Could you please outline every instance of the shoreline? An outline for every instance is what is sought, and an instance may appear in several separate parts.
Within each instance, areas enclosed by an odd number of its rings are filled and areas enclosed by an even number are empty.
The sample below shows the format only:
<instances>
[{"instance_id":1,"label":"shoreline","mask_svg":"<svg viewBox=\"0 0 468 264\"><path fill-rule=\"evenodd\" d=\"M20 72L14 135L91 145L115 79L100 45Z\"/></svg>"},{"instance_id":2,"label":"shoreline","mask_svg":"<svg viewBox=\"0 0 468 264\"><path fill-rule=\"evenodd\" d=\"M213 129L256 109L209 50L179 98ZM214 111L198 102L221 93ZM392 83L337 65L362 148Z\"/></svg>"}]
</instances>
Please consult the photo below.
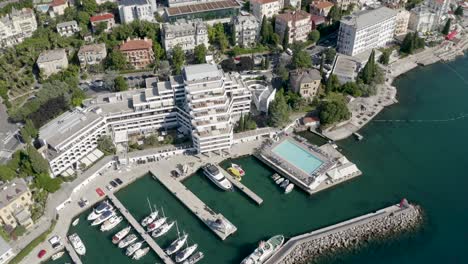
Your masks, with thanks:
<instances>
[{"instance_id":1,"label":"shoreline","mask_svg":"<svg viewBox=\"0 0 468 264\"><path fill-rule=\"evenodd\" d=\"M404 58L395 60L383 69L386 73L386 82L378 86L378 90L376 95L366 98L356 98L348 103L348 108L353 116L350 119L337 124L326 130L322 131L323 136L335 141L342 140L347 138L360 130L379 114L383 110L387 107L399 102L396 98L398 90L394 83L396 79L417 68L423 66L428 66L440 62L450 62L464 55L468 48L468 36L465 36L456 44L446 41L435 47L428 48L418 53L410 55Z\"/></svg>"}]
</instances>

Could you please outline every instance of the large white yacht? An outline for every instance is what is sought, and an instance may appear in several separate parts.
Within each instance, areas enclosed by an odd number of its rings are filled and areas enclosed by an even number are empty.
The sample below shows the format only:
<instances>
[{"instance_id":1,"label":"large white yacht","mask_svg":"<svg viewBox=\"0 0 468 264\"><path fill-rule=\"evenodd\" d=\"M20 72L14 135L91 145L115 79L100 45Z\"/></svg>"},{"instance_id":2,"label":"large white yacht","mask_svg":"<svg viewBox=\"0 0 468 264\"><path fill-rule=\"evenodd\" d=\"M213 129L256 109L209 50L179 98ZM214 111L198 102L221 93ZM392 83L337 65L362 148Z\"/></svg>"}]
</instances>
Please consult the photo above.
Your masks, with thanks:
<instances>
[{"instance_id":1,"label":"large white yacht","mask_svg":"<svg viewBox=\"0 0 468 264\"><path fill-rule=\"evenodd\" d=\"M86 248L82 241L78 235L78 234L75 233L71 235L70 234L69 239L70 241L75 250L78 255L85 255L86 253Z\"/></svg>"},{"instance_id":2,"label":"large white yacht","mask_svg":"<svg viewBox=\"0 0 468 264\"><path fill-rule=\"evenodd\" d=\"M226 191L233 191L233 187L231 182L225 177L218 167L210 163L203 167L203 171L206 176L215 184L220 188Z\"/></svg>"},{"instance_id":3,"label":"large white yacht","mask_svg":"<svg viewBox=\"0 0 468 264\"><path fill-rule=\"evenodd\" d=\"M276 251L280 249L284 242L284 236L282 235L276 235L265 242L265 241L261 241L258 248L256 248L254 252L244 259L241 263L242 264L261 264L263 263L271 257Z\"/></svg>"}]
</instances>

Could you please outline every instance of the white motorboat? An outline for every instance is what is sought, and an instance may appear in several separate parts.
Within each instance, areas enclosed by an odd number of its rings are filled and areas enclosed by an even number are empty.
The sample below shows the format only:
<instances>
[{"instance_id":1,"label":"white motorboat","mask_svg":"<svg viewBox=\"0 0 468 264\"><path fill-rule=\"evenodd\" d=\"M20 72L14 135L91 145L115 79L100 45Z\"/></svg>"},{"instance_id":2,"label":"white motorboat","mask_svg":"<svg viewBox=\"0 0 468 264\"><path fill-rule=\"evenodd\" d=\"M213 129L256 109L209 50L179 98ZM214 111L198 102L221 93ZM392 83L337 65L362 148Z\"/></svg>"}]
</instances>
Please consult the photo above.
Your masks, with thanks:
<instances>
[{"instance_id":1,"label":"white motorboat","mask_svg":"<svg viewBox=\"0 0 468 264\"><path fill-rule=\"evenodd\" d=\"M143 243L144 242L137 242L133 244L132 244L128 247L126 251L126 255L129 256L133 255L133 253L142 247Z\"/></svg>"},{"instance_id":2,"label":"white motorboat","mask_svg":"<svg viewBox=\"0 0 468 264\"><path fill-rule=\"evenodd\" d=\"M279 175L275 173L271 178L274 180L272 181L275 181L279 179L281 177Z\"/></svg>"},{"instance_id":3,"label":"white motorboat","mask_svg":"<svg viewBox=\"0 0 468 264\"><path fill-rule=\"evenodd\" d=\"M187 240L188 236L188 234L184 234L184 235L180 237L173 241L170 245L165 251L167 255L169 255L173 254L181 249Z\"/></svg>"},{"instance_id":4,"label":"white motorboat","mask_svg":"<svg viewBox=\"0 0 468 264\"><path fill-rule=\"evenodd\" d=\"M101 225L100 230L103 232L108 231L112 229L118 225L123 220L123 216L117 216L115 215L113 216L107 220Z\"/></svg>"},{"instance_id":5,"label":"white motorboat","mask_svg":"<svg viewBox=\"0 0 468 264\"><path fill-rule=\"evenodd\" d=\"M245 176L245 172L240 165L233 163L231 163L231 167L235 169L239 172L240 176Z\"/></svg>"},{"instance_id":6,"label":"white motorboat","mask_svg":"<svg viewBox=\"0 0 468 264\"><path fill-rule=\"evenodd\" d=\"M280 184L284 181L284 178L281 177L279 178L274 182L279 185Z\"/></svg>"},{"instance_id":7,"label":"white motorboat","mask_svg":"<svg viewBox=\"0 0 468 264\"><path fill-rule=\"evenodd\" d=\"M110 218L115 215L115 212L112 210L109 210L105 211L96 219L91 223L92 226L99 225Z\"/></svg>"},{"instance_id":8,"label":"white motorboat","mask_svg":"<svg viewBox=\"0 0 468 264\"><path fill-rule=\"evenodd\" d=\"M261 241L258 248L256 248L254 252L244 259L241 263L242 264L261 264L263 263L271 257L276 251L280 249L284 242L284 236L282 235L278 235L271 238L265 242L266 241Z\"/></svg>"},{"instance_id":9,"label":"white motorboat","mask_svg":"<svg viewBox=\"0 0 468 264\"><path fill-rule=\"evenodd\" d=\"M81 239L78 235L79 234L75 233L71 235L70 234L69 239L72 245L77 253L77 254L81 255L85 255L86 253L86 248Z\"/></svg>"},{"instance_id":10,"label":"white motorboat","mask_svg":"<svg viewBox=\"0 0 468 264\"><path fill-rule=\"evenodd\" d=\"M72 226L76 226L79 222L79 218L77 218L72 222Z\"/></svg>"},{"instance_id":11,"label":"white motorboat","mask_svg":"<svg viewBox=\"0 0 468 264\"><path fill-rule=\"evenodd\" d=\"M91 221L96 219L104 212L112 209L113 207L106 201L102 202L98 205L98 206L94 208L92 212L88 215L87 220Z\"/></svg>"},{"instance_id":12,"label":"white motorboat","mask_svg":"<svg viewBox=\"0 0 468 264\"><path fill-rule=\"evenodd\" d=\"M216 185L220 188L226 191L233 191L233 186L231 182L225 177L218 167L212 164L208 164L202 168L205 175L209 179Z\"/></svg>"},{"instance_id":13,"label":"white motorboat","mask_svg":"<svg viewBox=\"0 0 468 264\"><path fill-rule=\"evenodd\" d=\"M287 194L291 192L294 188L294 184L292 183L290 183L285 189L285 194Z\"/></svg>"},{"instance_id":14,"label":"white motorboat","mask_svg":"<svg viewBox=\"0 0 468 264\"><path fill-rule=\"evenodd\" d=\"M287 179L283 181L280 185L281 188L286 188L289 184L289 180Z\"/></svg>"},{"instance_id":15,"label":"white motorboat","mask_svg":"<svg viewBox=\"0 0 468 264\"><path fill-rule=\"evenodd\" d=\"M147 228L147 232L149 233L155 230L160 227L164 224L166 223L167 219L167 217L163 217L158 219L157 220L150 224Z\"/></svg>"},{"instance_id":16,"label":"white motorboat","mask_svg":"<svg viewBox=\"0 0 468 264\"><path fill-rule=\"evenodd\" d=\"M145 256L149 251L150 249L149 247L145 247L147 248L139 249L136 251L135 252L132 258L136 260L138 260Z\"/></svg>"},{"instance_id":17,"label":"white motorboat","mask_svg":"<svg viewBox=\"0 0 468 264\"><path fill-rule=\"evenodd\" d=\"M179 263L185 260L191 256L197 248L198 246L198 244L195 244L191 246L186 248L178 253L177 254L175 258L176 262Z\"/></svg>"},{"instance_id":18,"label":"white motorboat","mask_svg":"<svg viewBox=\"0 0 468 264\"><path fill-rule=\"evenodd\" d=\"M153 212L142 220L141 224L144 228L145 227L151 223L157 218L159 211L155 210L157 211Z\"/></svg>"},{"instance_id":19,"label":"white motorboat","mask_svg":"<svg viewBox=\"0 0 468 264\"><path fill-rule=\"evenodd\" d=\"M186 260L181 264L194 264L198 262L199 261L204 258L204 256L203 252L197 251L199 252L197 252L191 256Z\"/></svg>"},{"instance_id":20,"label":"white motorboat","mask_svg":"<svg viewBox=\"0 0 468 264\"><path fill-rule=\"evenodd\" d=\"M124 248L137 240L137 236L135 234L131 234L129 235L119 242L118 247L120 248Z\"/></svg>"},{"instance_id":21,"label":"white motorboat","mask_svg":"<svg viewBox=\"0 0 468 264\"><path fill-rule=\"evenodd\" d=\"M218 218L214 221L210 221L210 226L226 234L227 233L231 231L233 227L233 225L226 221L221 218Z\"/></svg>"},{"instance_id":22,"label":"white motorboat","mask_svg":"<svg viewBox=\"0 0 468 264\"><path fill-rule=\"evenodd\" d=\"M52 255L51 259L54 260L56 260L60 258L64 255L65 252L64 251L60 251Z\"/></svg>"},{"instance_id":23,"label":"white motorboat","mask_svg":"<svg viewBox=\"0 0 468 264\"><path fill-rule=\"evenodd\" d=\"M129 226L121 230L113 236L112 240L113 244L117 244L118 243L130 232L131 228L131 226Z\"/></svg>"},{"instance_id":24,"label":"white motorboat","mask_svg":"<svg viewBox=\"0 0 468 264\"><path fill-rule=\"evenodd\" d=\"M152 237L156 238L164 235L165 234L174 226L175 222L174 221L170 223L166 223L161 226L157 229L152 232Z\"/></svg>"}]
</instances>

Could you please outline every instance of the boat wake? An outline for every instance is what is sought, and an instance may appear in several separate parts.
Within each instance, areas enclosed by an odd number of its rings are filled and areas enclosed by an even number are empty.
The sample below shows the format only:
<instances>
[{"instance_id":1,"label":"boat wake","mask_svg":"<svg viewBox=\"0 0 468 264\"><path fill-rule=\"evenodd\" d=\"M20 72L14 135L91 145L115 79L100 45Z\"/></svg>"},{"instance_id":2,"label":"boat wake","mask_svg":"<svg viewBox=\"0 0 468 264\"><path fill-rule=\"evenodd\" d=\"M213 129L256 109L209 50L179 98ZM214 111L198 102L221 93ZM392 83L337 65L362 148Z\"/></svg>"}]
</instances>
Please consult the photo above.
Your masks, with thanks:
<instances>
[{"instance_id":1,"label":"boat wake","mask_svg":"<svg viewBox=\"0 0 468 264\"><path fill-rule=\"evenodd\" d=\"M392 122L411 123L435 123L440 122L440 123L444 122L448 122L457 121L463 119L468 118L468 114L461 114L460 116L444 119L391 119L387 120L383 119L377 119L372 121L375 122Z\"/></svg>"}]
</instances>

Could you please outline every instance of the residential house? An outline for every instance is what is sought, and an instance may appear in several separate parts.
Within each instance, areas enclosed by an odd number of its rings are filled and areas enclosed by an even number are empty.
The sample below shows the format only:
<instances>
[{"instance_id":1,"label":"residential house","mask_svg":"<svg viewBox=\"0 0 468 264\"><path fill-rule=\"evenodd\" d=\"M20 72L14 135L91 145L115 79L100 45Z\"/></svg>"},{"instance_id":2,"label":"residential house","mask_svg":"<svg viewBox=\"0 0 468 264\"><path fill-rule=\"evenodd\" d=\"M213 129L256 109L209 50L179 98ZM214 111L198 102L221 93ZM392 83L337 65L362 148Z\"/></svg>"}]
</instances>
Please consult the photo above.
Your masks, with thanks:
<instances>
[{"instance_id":1,"label":"residential house","mask_svg":"<svg viewBox=\"0 0 468 264\"><path fill-rule=\"evenodd\" d=\"M64 69L68 68L68 62L67 55L64 49L56 49L44 51L40 54L36 62L41 74L47 77L51 75L59 72Z\"/></svg>"},{"instance_id":2,"label":"residential house","mask_svg":"<svg viewBox=\"0 0 468 264\"><path fill-rule=\"evenodd\" d=\"M32 36L33 32L37 29L37 25L36 18L32 9L26 8L19 10L13 8L10 13L0 18L0 48L3 48L15 45L22 42L26 38Z\"/></svg>"},{"instance_id":3,"label":"residential house","mask_svg":"<svg viewBox=\"0 0 468 264\"><path fill-rule=\"evenodd\" d=\"M97 26L101 23L105 23L106 25L104 32L110 32L115 25L115 22L114 15L110 13L103 13L101 14L100 14L90 17L90 21L92 28L93 32L96 32Z\"/></svg>"},{"instance_id":4,"label":"residential house","mask_svg":"<svg viewBox=\"0 0 468 264\"><path fill-rule=\"evenodd\" d=\"M236 44L242 47L253 47L257 45L260 28L260 23L254 16L247 13L248 14L242 14L238 16L232 17L231 24L235 32Z\"/></svg>"},{"instance_id":5,"label":"residential house","mask_svg":"<svg viewBox=\"0 0 468 264\"><path fill-rule=\"evenodd\" d=\"M204 44L207 49L209 45L208 38L208 30L206 25L203 21L199 20L189 21L181 20L173 24L165 23L162 28L162 43L167 53L171 53L174 47L178 45L186 52L192 52L197 45Z\"/></svg>"},{"instance_id":6,"label":"residential house","mask_svg":"<svg viewBox=\"0 0 468 264\"><path fill-rule=\"evenodd\" d=\"M325 23L326 22L326 18L322 16L312 15L311 18L312 26L312 30L316 29L317 27L318 26Z\"/></svg>"},{"instance_id":7,"label":"residential house","mask_svg":"<svg viewBox=\"0 0 468 264\"><path fill-rule=\"evenodd\" d=\"M334 5L333 3L325 0L315 0L317 1L313 1L310 5L310 13L313 15L327 17L331 9Z\"/></svg>"},{"instance_id":8,"label":"residential house","mask_svg":"<svg viewBox=\"0 0 468 264\"><path fill-rule=\"evenodd\" d=\"M260 21L262 21L264 16L268 18L270 18L277 14L282 10L284 6L284 2L279 0L251 0L250 3L250 8L252 12L253 15Z\"/></svg>"},{"instance_id":9,"label":"residential house","mask_svg":"<svg viewBox=\"0 0 468 264\"><path fill-rule=\"evenodd\" d=\"M393 33L397 36L401 35L405 35L407 32L408 27L411 13L405 9L399 9L396 18L395 33Z\"/></svg>"},{"instance_id":10,"label":"residential house","mask_svg":"<svg viewBox=\"0 0 468 264\"><path fill-rule=\"evenodd\" d=\"M398 9L405 8L405 6L407 2L407 0L382 0L382 4L390 8L394 9Z\"/></svg>"},{"instance_id":11,"label":"residential house","mask_svg":"<svg viewBox=\"0 0 468 264\"><path fill-rule=\"evenodd\" d=\"M64 15L65 11L65 9L69 7L69 5L68 0L53 0L50 6L49 11L49 15L52 17L63 15Z\"/></svg>"},{"instance_id":12,"label":"residential house","mask_svg":"<svg viewBox=\"0 0 468 264\"><path fill-rule=\"evenodd\" d=\"M0 238L0 264L4 264L8 263L9 260L15 256L15 254L10 244L7 242L1 237Z\"/></svg>"},{"instance_id":13,"label":"residential house","mask_svg":"<svg viewBox=\"0 0 468 264\"><path fill-rule=\"evenodd\" d=\"M152 40L147 38L143 39L129 39L121 44L119 47L120 52L122 52L126 58L129 63L136 69L141 69L146 67L150 64L154 62L155 56L154 58L154 53L152 49Z\"/></svg>"},{"instance_id":14,"label":"residential house","mask_svg":"<svg viewBox=\"0 0 468 264\"><path fill-rule=\"evenodd\" d=\"M29 209L30 206L33 205L32 195L25 181L21 178L16 178L8 182L4 183L0 187L0 224L3 226L8 226L14 230L18 224L26 228L32 227L33 223Z\"/></svg>"},{"instance_id":15,"label":"residential house","mask_svg":"<svg viewBox=\"0 0 468 264\"><path fill-rule=\"evenodd\" d=\"M322 77L319 71L315 69L298 69L290 72L290 83L292 91L301 95L301 97L305 98L309 100L313 99L317 94L319 90L321 82Z\"/></svg>"},{"instance_id":16,"label":"residential house","mask_svg":"<svg viewBox=\"0 0 468 264\"><path fill-rule=\"evenodd\" d=\"M71 20L73 21L62 22L64 23L58 23L56 27L57 31L61 36L65 36L68 37L73 35L78 32L80 31L78 24L75 20Z\"/></svg>"},{"instance_id":17,"label":"residential house","mask_svg":"<svg viewBox=\"0 0 468 264\"><path fill-rule=\"evenodd\" d=\"M33 5L35 10L42 13L46 14L49 10L52 4L53 0L33 0Z\"/></svg>"},{"instance_id":18,"label":"residential house","mask_svg":"<svg viewBox=\"0 0 468 264\"><path fill-rule=\"evenodd\" d=\"M340 26L338 36L337 47L339 52L348 55L353 56L371 49L384 47L392 42L395 31L397 12L386 7L381 7L376 9L362 11L349 16L343 17L340 22Z\"/></svg>"},{"instance_id":19,"label":"residential house","mask_svg":"<svg viewBox=\"0 0 468 264\"><path fill-rule=\"evenodd\" d=\"M420 32L425 32L430 31L437 30L447 18L447 14L450 9L450 0L427 0L422 4L417 6L409 11L411 12L409 22L409 29Z\"/></svg>"},{"instance_id":20,"label":"residential house","mask_svg":"<svg viewBox=\"0 0 468 264\"><path fill-rule=\"evenodd\" d=\"M311 15L303 10L296 11L288 11L284 13L277 15L275 21L275 31L280 37L282 40L285 36L286 30L289 37L289 44L300 41L306 41L309 33L311 32L312 25L311 20Z\"/></svg>"},{"instance_id":21,"label":"residential house","mask_svg":"<svg viewBox=\"0 0 468 264\"><path fill-rule=\"evenodd\" d=\"M297 10L300 10L301 8L301 0L284 0L284 7L288 7L288 6L293 8Z\"/></svg>"},{"instance_id":22,"label":"residential house","mask_svg":"<svg viewBox=\"0 0 468 264\"><path fill-rule=\"evenodd\" d=\"M360 1L358 0L331 0L331 2L337 6L341 7L343 11L344 10L347 10L349 7L351 5L355 7L360 6Z\"/></svg>"},{"instance_id":23,"label":"residential house","mask_svg":"<svg viewBox=\"0 0 468 264\"><path fill-rule=\"evenodd\" d=\"M88 65L92 65L101 63L106 57L107 55L106 47L104 43L99 43L101 44L95 44L85 45L81 47L78 53L78 57L80 64L81 67L84 68Z\"/></svg>"},{"instance_id":24,"label":"residential house","mask_svg":"<svg viewBox=\"0 0 468 264\"><path fill-rule=\"evenodd\" d=\"M155 16L154 14L157 10L156 0L121 0L118 7L119 11L120 19L121 23L126 24L131 22L135 20L139 20L153 22L155 21Z\"/></svg>"}]
</instances>

